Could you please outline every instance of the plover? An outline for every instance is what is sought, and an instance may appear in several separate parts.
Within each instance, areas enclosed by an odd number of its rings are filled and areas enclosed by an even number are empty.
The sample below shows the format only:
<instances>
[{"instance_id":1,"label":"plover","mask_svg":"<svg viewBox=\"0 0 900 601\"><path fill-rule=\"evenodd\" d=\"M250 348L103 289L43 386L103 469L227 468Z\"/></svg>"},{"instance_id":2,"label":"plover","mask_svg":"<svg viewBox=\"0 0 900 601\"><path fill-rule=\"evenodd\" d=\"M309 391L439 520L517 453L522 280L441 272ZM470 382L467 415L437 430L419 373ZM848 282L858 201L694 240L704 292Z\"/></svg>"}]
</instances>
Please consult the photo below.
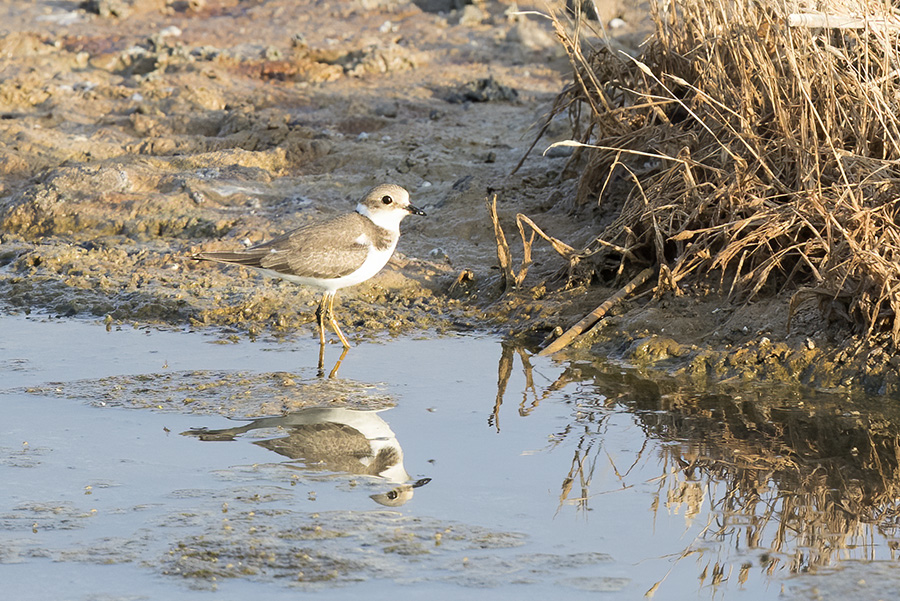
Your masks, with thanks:
<instances>
[{"instance_id":1,"label":"plover","mask_svg":"<svg viewBox=\"0 0 900 601\"><path fill-rule=\"evenodd\" d=\"M408 191L395 184L381 184L369 190L358 203L355 212L340 215L295 229L271 240L244 250L225 252L202 252L192 255L194 259L241 265L255 268L268 275L317 288L324 292L316 312L318 330L321 347L325 342L325 323L327 319L346 350L350 347L335 318L333 307L336 290L358 284L372 277L382 269L393 253L400 235L399 226L404 217L410 214L425 216L425 212L410 204Z\"/></svg>"}]
</instances>

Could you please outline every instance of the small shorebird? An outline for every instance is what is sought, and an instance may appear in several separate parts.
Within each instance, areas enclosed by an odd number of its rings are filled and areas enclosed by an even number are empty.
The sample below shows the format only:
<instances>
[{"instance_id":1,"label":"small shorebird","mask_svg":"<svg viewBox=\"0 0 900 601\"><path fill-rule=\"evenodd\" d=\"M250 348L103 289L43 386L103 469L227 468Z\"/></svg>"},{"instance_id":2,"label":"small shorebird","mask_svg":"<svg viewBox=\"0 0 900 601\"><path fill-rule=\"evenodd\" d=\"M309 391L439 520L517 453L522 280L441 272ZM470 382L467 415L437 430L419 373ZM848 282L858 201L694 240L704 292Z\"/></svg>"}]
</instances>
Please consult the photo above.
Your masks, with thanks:
<instances>
[{"instance_id":1,"label":"small shorebird","mask_svg":"<svg viewBox=\"0 0 900 601\"><path fill-rule=\"evenodd\" d=\"M358 284L372 277L382 269L393 253L400 235L399 224L408 214L425 215L424 211L410 204L409 193L402 187L392 184L381 184L369 190L358 203L355 212L335 216L320 222L303 226L271 240L244 250L220 252L202 252L192 255L194 259L241 265L255 268L268 275L317 288L324 292L316 313L320 344L320 364L325 341L325 323L327 319L346 350L350 345L340 329L333 311L334 297L338 289Z\"/></svg>"}]
</instances>

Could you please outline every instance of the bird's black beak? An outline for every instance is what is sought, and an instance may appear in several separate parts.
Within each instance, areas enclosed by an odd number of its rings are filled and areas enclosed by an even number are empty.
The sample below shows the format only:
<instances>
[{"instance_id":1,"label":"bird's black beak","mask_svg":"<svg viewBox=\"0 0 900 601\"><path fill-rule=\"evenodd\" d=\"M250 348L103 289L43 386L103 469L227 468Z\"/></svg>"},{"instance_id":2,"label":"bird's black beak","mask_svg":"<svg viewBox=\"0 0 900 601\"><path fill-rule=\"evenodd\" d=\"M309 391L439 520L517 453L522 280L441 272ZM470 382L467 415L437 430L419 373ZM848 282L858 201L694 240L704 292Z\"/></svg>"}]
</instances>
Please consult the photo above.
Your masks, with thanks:
<instances>
[{"instance_id":1,"label":"bird's black beak","mask_svg":"<svg viewBox=\"0 0 900 601\"><path fill-rule=\"evenodd\" d=\"M408 205L406 208L409 213L412 214L422 216L426 216L426 214L423 210L416 207L412 205Z\"/></svg>"}]
</instances>

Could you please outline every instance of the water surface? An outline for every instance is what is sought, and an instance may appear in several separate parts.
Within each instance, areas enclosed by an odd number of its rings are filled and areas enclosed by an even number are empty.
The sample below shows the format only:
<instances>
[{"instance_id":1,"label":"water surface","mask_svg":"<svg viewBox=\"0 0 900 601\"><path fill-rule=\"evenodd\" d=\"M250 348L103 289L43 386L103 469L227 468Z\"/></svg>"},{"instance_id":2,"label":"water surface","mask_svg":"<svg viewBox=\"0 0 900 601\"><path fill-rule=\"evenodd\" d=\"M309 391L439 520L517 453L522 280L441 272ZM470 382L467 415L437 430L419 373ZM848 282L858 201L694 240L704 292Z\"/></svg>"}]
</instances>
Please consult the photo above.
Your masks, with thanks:
<instances>
[{"instance_id":1,"label":"water surface","mask_svg":"<svg viewBox=\"0 0 900 601\"><path fill-rule=\"evenodd\" d=\"M335 380L318 377L313 340L224 342L207 334L113 327L81 321L13 316L0 318L0 402L5 420L0 436L0 578L10 599L186 599L253 595L282 600L312 589L322 598L540 598L550 595L620 599L746 598L879 598L894 589L897 420L878 406L848 405L846 399L748 385L739 392L699 394L609 363L555 363L483 336L360 343L345 358ZM349 444L373 444L372 458ZM325 361L336 362L338 349L329 347Z\"/></svg>"}]
</instances>

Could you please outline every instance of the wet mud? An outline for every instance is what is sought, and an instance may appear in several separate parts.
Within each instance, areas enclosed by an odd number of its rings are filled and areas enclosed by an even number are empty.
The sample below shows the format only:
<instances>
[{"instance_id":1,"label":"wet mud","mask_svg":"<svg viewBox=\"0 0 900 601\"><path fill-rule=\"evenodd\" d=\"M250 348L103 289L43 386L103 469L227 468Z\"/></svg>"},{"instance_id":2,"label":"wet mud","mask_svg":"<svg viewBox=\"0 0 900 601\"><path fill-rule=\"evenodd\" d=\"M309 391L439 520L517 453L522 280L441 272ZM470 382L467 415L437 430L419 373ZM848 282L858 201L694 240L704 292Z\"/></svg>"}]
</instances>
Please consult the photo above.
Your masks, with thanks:
<instances>
[{"instance_id":1,"label":"wet mud","mask_svg":"<svg viewBox=\"0 0 900 601\"><path fill-rule=\"evenodd\" d=\"M591 236L591 227L572 205L575 172L565 148L541 155L542 144L570 137L573 124L561 117L550 123L540 144L515 173L555 97L571 76L567 61L545 18L517 13L533 7L494 1L462 7L438 2L336 2L324 7L302 2L240 2L223 0L193 3L0 3L5 35L0 42L0 297L10 309L103 318L113 323L146 323L218 327L225 337L313 335L316 293L245 271L193 263L188 257L197 250L227 249L262 241L304 223L351 209L363 190L383 180L405 185L430 217L405 223L397 255L380 275L338 295L339 313L354 340L400 333L491 330L537 346L572 324L617 291L613 281L565 290L558 275L563 266L551 249L535 246L532 270L521 291L504 291L499 282L495 241L484 201L496 192L501 222L513 233L515 213L527 214L553 235L575 245ZM764 298L748 305L699 289L681 296L654 300L644 293L621 306L573 348L667 373L675 372L696 385L727 379L785 381L821 389L856 389L868 394L897 395L897 366L887 345L853 349L853 331L837 323L823 325L819 308L804 306L788 328L789 296ZM602 10L621 18L612 34L623 49L636 46L646 28L646 13L610 2Z\"/></svg>"}]
</instances>

